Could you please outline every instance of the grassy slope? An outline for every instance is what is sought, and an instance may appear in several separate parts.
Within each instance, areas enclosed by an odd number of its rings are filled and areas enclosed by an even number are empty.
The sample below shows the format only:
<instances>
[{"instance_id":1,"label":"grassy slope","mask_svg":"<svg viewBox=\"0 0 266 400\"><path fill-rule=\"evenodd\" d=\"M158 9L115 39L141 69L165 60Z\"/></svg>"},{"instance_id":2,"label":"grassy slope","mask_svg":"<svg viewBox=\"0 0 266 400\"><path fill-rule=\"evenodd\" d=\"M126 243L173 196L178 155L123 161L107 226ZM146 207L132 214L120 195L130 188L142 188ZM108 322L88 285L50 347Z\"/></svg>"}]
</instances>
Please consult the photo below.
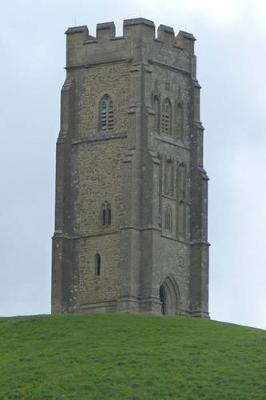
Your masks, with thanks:
<instances>
[{"instance_id":1,"label":"grassy slope","mask_svg":"<svg viewBox=\"0 0 266 400\"><path fill-rule=\"evenodd\" d=\"M65 316L44 316L0 318L0 399L27 399L73 399L77 400L90 399L94 400L109 399L153 400L182 399L192 400L197 399L226 399L240 400L266 399L266 331L210 321L183 317L165 317L122 315L85 316L75 315Z\"/></svg>"}]
</instances>

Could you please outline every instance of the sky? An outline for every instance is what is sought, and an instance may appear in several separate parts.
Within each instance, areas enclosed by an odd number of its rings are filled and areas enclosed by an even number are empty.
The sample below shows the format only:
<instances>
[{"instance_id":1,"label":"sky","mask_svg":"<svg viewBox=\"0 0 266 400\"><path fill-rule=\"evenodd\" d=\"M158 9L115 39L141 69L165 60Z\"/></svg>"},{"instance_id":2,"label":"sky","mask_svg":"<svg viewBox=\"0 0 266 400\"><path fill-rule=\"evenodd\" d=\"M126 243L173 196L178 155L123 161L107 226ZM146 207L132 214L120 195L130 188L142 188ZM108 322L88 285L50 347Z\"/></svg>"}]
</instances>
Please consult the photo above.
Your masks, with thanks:
<instances>
[{"instance_id":1,"label":"sky","mask_svg":"<svg viewBox=\"0 0 266 400\"><path fill-rule=\"evenodd\" d=\"M210 178L209 185L210 295L210 314L212 319L266 329L266 189L265 185L266 155L266 81L264 75L266 68L266 4L264 0L168 0L167 4L160 0L126 2L121 0L98 1L82 0L12 0L0 3L1 26L0 41L1 62L0 67L1 85L0 108L0 179L1 183L0 218L0 316L43 314L50 313L51 245L54 222L55 146L59 130L60 100L60 90L65 78L65 31L69 26L86 25L94 36L97 23L115 21L118 35L122 35L123 19L143 17L154 21L157 27L161 24L172 26L177 34L180 29L190 32L197 38L198 78L201 85L201 119L205 128L205 167Z\"/></svg>"}]
</instances>

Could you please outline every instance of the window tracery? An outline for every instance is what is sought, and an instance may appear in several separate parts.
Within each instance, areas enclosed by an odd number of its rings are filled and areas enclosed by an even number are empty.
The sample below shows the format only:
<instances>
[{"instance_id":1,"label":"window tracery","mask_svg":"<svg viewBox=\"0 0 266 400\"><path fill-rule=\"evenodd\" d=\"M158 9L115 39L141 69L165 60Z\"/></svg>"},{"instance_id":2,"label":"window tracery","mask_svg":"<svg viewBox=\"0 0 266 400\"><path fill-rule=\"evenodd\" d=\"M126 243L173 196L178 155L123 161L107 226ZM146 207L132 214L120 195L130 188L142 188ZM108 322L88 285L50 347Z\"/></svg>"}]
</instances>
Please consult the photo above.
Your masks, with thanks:
<instances>
[{"instance_id":1,"label":"window tracery","mask_svg":"<svg viewBox=\"0 0 266 400\"><path fill-rule=\"evenodd\" d=\"M106 94L107 95L104 95L100 102L99 109L99 127L100 131L108 131L113 129L114 114L113 107L113 102L110 96Z\"/></svg>"},{"instance_id":2,"label":"window tracery","mask_svg":"<svg viewBox=\"0 0 266 400\"><path fill-rule=\"evenodd\" d=\"M163 102L162 106L161 121L161 132L164 134L171 135L172 133L172 115L171 104L169 99L165 99Z\"/></svg>"}]
</instances>

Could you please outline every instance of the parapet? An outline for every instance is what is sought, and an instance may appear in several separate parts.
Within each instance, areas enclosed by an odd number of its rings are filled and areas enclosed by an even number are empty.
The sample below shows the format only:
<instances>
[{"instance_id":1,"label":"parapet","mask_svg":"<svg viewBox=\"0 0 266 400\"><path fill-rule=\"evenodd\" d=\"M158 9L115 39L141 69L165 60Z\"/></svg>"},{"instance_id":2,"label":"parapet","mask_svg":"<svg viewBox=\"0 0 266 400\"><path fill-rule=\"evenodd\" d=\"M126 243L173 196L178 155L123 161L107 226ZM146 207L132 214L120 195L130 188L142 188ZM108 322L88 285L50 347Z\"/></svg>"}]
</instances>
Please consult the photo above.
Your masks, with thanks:
<instances>
[{"instance_id":1,"label":"parapet","mask_svg":"<svg viewBox=\"0 0 266 400\"><path fill-rule=\"evenodd\" d=\"M154 40L158 40L165 43L176 45L181 47L188 48L188 43L190 43L189 46L196 40L192 34L180 30L176 37L173 28L165 25L160 25L157 30L157 38L155 35L155 26L154 22L147 19L141 18L136 18L134 19L128 19L124 20L123 25L123 36L116 36L116 30L114 22L109 22L97 24L96 33L96 37L89 35L88 27L84 25L84 26L71 27L66 30L66 35L79 35L80 39L85 39L86 42L93 42L97 41L106 40L125 39L129 37L135 37L136 33L140 32L141 28L145 30Z\"/></svg>"},{"instance_id":2,"label":"parapet","mask_svg":"<svg viewBox=\"0 0 266 400\"><path fill-rule=\"evenodd\" d=\"M114 22L109 22L97 24L96 32L95 36L90 35L87 26L69 27L66 32L67 38L67 65L72 65L81 62L83 58L80 52L88 54L88 50L84 50L84 46L92 44L97 45L97 44L105 43L104 51L109 50L106 46L107 42L114 42L121 41L125 42L125 48L129 47L127 42L142 38L147 44L149 41L158 42L167 46L188 52L190 55L194 55L194 43L195 39L193 35L180 30L176 36L173 28L165 25L160 25L157 30L157 36L156 34L154 22L144 18L135 18L133 19L126 19L123 23L123 36L116 36L116 28ZM113 46L113 52L116 53L117 49ZM122 43L120 47L121 50Z\"/></svg>"}]
</instances>

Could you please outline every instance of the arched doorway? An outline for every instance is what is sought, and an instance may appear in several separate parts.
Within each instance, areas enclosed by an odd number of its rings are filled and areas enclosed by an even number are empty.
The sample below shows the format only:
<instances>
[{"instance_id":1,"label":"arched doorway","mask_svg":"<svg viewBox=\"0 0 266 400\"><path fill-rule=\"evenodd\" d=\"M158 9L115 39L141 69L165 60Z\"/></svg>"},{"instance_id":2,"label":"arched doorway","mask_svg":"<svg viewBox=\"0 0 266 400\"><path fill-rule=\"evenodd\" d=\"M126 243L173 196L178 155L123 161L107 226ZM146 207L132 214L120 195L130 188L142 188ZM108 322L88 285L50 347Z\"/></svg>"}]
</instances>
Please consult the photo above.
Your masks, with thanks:
<instances>
[{"instance_id":1,"label":"arched doorway","mask_svg":"<svg viewBox=\"0 0 266 400\"><path fill-rule=\"evenodd\" d=\"M161 308L162 314L173 315L175 315L179 313L179 307L180 299L178 286L175 280L172 276L168 276L163 282L160 287L159 289L159 293L161 304Z\"/></svg>"}]
</instances>

